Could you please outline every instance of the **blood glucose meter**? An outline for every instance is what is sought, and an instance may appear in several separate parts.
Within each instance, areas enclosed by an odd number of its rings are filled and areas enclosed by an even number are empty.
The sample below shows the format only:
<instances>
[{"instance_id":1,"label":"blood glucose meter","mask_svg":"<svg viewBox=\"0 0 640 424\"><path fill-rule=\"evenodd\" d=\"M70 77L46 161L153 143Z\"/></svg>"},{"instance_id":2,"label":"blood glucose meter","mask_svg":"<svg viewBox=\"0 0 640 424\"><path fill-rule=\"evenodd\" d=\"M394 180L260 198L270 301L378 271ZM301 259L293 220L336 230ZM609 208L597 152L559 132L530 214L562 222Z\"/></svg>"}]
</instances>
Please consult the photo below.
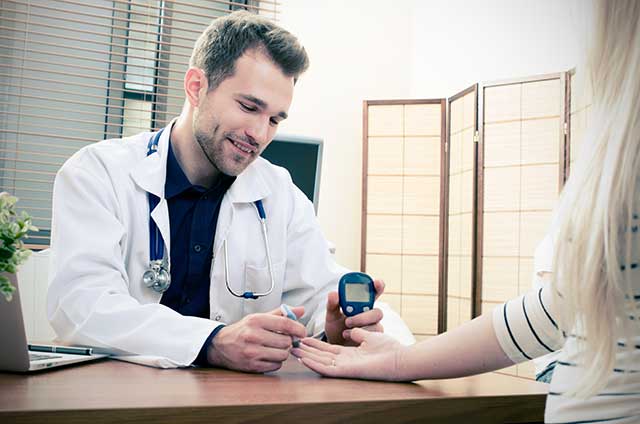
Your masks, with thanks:
<instances>
[{"instance_id":1,"label":"blood glucose meter","mask_svg":"<svg viewBox=\"0 0 640 424\"><path fill-rule=\"evenodd\" d=\"M343 313L347 316L353 316L372 309L375 299L375 289L373 279L366 274L358 272L352 272L344 275L339 282L339 303Z\"/></svg>"}]
</instances>

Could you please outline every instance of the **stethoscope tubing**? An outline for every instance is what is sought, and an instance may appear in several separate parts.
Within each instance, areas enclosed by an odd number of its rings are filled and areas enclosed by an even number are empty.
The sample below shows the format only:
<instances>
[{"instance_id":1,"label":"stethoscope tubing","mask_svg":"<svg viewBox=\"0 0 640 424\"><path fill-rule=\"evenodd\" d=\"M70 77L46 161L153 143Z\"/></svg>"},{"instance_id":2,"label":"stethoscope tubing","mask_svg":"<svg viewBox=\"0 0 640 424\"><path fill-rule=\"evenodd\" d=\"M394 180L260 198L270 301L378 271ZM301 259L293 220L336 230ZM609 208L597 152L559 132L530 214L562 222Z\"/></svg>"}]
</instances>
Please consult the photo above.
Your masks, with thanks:
<instances>
[{"instance_id":1,"label":"stethoscope tubing","mask_svg":"<svg viewBox=\"0 0 640 424\"><path fill-rule=\"evenodd\" d=\"M267 264L271 285L268 291L261 293L256 293L249 291L247 291L241 294L234 291L230 286L229 282L228 259L227 239L223 241L224 262L225 276L225 283L228 290L234 297L249 299L257 299L268 295L273 292L275 286L275 282L268 238L266 220L266 216L263 205L261 200L258 200L253 203L256 208L261 226L267 259Z\"/></svg>"},{"instance_id":2,"label":"stethoscope tubing","mask_svg":"<svg viewBox=\"0 0 640 424\"><path fill-rule=\"evenodd\" d=\"M271 285L268 291L260 293L256 293L248 291L241 294L234 291L230 286L229 281L228 256L227 239L223 240L225 283L228 290L235 297L247 299L257 299L268 295L273 292L275 286L275 282L268 238L266 220L266 215L262 201L261 199L253 202L257 212L261 227L267 259L267 263ZM152 270L154 263L159 263L161 268L167 273L168 279L168 284L161 288L156 285L150 286L154 290L161 293L167 290L170 284L169 259L164 257L164 240L155 222L151 216L152 212L158 204L160 199L152 193L148 193L149 209L149 240L150 264L149 269ZM164 129L160 129L149 141L147 155L148 156L157 151L159 139Z\"/></svg>"}]
</instances>

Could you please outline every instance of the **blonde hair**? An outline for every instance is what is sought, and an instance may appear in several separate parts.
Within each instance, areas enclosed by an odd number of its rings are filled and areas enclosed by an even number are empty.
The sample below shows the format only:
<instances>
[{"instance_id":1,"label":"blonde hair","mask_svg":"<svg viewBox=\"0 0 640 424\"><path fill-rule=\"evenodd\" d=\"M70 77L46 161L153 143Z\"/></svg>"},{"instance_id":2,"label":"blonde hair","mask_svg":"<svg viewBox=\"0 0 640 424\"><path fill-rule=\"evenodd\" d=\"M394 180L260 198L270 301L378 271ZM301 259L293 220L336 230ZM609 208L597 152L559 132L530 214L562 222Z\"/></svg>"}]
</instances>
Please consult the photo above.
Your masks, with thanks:
<instances>
[{"instance_id":1,"label":"blonde hair","mask_svg":"<svg viewBox=\"0 0 640 424\"><path fill-rule=\"evenodd\" d=\"M556 216L559 230L554 268L554 301L561 305L560 326L571 336L576 337L582 365L587 369L584 378L568 393L582 398L594 395L604 387L615 366L617 343L620 338L627 336L627 348L634 348L630 341L631 325L637 325L638 309L630 276L630 264L638 259L632 257L633 227L638 225L637 215L640 168L640 1L635 0L595 1L594 25L588 61L593 92L592 114L579 155L560 200Z\"/></svg>"}]
</instances>

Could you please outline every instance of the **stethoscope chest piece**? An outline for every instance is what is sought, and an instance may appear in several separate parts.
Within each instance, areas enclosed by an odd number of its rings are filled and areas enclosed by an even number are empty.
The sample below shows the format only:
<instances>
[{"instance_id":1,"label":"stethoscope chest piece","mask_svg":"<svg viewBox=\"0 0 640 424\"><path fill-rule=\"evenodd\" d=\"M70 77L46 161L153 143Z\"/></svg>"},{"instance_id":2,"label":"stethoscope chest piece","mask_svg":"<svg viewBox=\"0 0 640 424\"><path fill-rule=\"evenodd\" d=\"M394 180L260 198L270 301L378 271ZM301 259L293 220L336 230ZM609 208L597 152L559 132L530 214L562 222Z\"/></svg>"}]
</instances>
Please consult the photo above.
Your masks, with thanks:
<instances>
[{"instance_id":1,"label":"stethoscope chest piece","mask_svg":"<svg viewBox=\"0 0 640 424\"><path fill-rule=\"evenodd\" d=\"M143 273L143 282L146 287L150 288L159 293L164 293L169 287L171 282L171 278L165 264L165 260L152 260L150 262L148 270Z\"/></svg>"}]
</instances>

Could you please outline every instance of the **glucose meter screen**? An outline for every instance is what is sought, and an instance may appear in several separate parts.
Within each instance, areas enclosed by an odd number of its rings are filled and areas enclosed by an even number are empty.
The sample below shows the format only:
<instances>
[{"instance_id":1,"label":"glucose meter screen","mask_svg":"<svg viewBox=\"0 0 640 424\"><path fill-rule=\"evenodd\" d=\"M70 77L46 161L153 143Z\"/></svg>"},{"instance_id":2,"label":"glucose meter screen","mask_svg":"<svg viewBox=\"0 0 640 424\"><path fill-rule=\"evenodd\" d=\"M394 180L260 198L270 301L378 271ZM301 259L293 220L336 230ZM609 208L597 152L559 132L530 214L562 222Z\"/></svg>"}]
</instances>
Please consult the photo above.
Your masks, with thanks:
<instances>
[{"instance_id":1,"label":"glucose meter screen","mask_svg":"<svg viewBox=\"0 0 640 424\"><path fill-rule=\"evenodd\" d=\"M345 287L346 291L346 297L348 301L359 302L369 302L369 290L367 284L353 283L347 283Z\"/></svg>"}]
</instances>

